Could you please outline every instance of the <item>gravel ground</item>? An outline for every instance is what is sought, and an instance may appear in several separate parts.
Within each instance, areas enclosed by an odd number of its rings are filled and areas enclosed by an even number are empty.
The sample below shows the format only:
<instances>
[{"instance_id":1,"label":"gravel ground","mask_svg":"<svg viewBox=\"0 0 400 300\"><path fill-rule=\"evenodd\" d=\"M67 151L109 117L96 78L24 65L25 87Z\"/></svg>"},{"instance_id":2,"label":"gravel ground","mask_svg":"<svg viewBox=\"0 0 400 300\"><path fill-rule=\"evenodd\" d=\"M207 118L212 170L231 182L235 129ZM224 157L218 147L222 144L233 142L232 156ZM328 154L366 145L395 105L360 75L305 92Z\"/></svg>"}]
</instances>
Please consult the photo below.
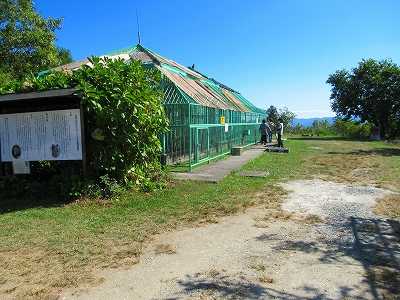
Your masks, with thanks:
<instances>
[{"instance_id":1,"label":"gravel ground","mask_svg":"<svg viewBox=\"0 0 400 300\"><path fill-rule=\"evenodd\" d=\"M389 255L392 261L398 259L387 249L393 249L392 244L398 245L398 239L388 239L383 241L384 247L366 247L368 256L374 260L366 260L362 253L365 245L378 245L376 234L378 229L383 231L385 236L392 236L392 224L375 217L371 210L376 200L389 192L371 187L351 186L317 180L311 181L293 181L283 185L290 192L283 206L284 210L293 213L291 218L270 218L271 212L261 208L250 209L244 214L221 219L219 223L162 234L149 244L142 257L140 263L126 270L107 270L97 275L104 277L104 282L100 286L65 291L60 299L296 299L380 299L386 284L378 280L374 273L374 261L381 263ZM304 223L297 215L317 215L324 219L323 223L312 224ZM382 233L378 242L382 245Z\"/></svg>"},{"instance_id":2,"label":"gravel ground","mask_svg":"<svg viewBox=\"0 0 400 300\"><path fill-rule=\"evenodd\" d=\"M321 224L316 225L318 229L325 238L334 242L340 241L347 244L352 245L354 241L352 233L351 219L374 219L378 217L372 212L377 199L382 198L391 192L370 186L357 186L319 180L300 180L282 184L283 187L290 192L286 200L282 205L282 209L294 213L306 215L315 215L322 218L325 221Z\"/></svg>"},{"instance_id":3,"label":"gravel ground","mask_svg":"<svg viewBox=\"0 0 400 300\"><path fill-rule=\"evenodd\" d=\"M319 180L301 180L299 181L294 181L281 185L286 189L291 192L282 207L285 210L297 213L310 214L317 215L323 218L330 224L341 224L347 221L349 217L354 217L371 218L376 217L371 211L377 199L389 193L385 190L369 186L355 186Z\"/></svg>"}]
</instances>

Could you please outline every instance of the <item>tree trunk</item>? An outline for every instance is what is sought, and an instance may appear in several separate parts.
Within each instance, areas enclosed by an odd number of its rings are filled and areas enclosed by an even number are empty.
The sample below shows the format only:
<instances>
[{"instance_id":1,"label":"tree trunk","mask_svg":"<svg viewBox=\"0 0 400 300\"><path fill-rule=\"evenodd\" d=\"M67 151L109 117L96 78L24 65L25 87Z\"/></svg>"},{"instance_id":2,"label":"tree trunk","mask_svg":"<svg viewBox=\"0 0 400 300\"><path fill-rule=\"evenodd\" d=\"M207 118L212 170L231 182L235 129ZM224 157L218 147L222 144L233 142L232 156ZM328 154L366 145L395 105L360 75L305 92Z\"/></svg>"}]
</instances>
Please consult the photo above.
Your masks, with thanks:
<instances>
[{"instance_id":1,"label":"tree trunk","mask_svg":"<svg viewBox=\"0 0 400 300\"><path fill-rule=\"evenodd\" d=\"M379 124L380 130L380 136L382 140L384 140L386 136L386 124L383 123L385 122L379 122L380 126Z\"/></svg>"}]
</instances>

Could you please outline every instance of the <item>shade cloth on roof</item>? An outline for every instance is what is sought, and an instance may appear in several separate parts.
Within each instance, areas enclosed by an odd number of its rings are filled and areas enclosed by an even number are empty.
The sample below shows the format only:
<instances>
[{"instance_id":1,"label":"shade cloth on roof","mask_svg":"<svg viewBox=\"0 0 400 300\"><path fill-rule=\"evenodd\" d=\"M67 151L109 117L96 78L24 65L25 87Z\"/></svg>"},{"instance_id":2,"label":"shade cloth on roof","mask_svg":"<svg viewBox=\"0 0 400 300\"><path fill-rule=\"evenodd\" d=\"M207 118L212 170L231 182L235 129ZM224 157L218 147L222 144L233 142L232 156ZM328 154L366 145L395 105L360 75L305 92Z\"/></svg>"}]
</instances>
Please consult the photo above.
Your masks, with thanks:
<instances>
[{"instance_id":1,"label":"shade cloth on roof","mask_svg":"<svg viewBox=\"0 0 400 300\"><path fill-rule=\"evenodd\" d=\"M208 77L199 72L179 64L172 60L165 58L158 54L140 45L133 47L127 48L104 55L102 57L106 56L112 59L136 60L146 64L152 63L172 84L178 87L181 92L185 94L185 99L190 98L190 103L194 102L204 106L222 109L227 109L236 111L264 113L265 111L256 107L239 93L216 80ZM73 70L78 68L85 64L90 64L89 60L83 60L56 68L56 70Z\"/></svg>"},{"instance_id":2,"label":"shade cloth on roof","mask_svg":"<svg viewBox=\"0 0 400 300\"><path fill-rule=\"evenodd\" d=\"M240 98L236 96L238 93L217 81L209 78L199 72L183 66L171 60L165 58L139 45L138 45L134 51L130 54L132 59L137 59L143 61L141 58L145 54L152 58L153 61L164 76L165 76L183 92L197 103L204 106L246 112L254 112L263 113L264 111L257 108L248 101L243 101L245 97L241 96Z\"/></svg>"}]
</instances>

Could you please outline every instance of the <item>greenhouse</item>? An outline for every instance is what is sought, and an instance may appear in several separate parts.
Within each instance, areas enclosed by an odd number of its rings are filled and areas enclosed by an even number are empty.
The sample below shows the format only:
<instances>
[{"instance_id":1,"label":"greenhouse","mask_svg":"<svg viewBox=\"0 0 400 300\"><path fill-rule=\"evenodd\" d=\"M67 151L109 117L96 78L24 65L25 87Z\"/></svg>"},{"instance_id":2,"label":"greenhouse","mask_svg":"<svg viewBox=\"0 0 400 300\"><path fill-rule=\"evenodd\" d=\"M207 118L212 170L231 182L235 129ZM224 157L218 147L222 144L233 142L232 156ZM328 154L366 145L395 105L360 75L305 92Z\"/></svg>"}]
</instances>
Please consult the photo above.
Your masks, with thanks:
<instances>
[{"instance_id":1,"label":"greenhouse","mask_svg":"<svg viewBox=\"0 0 400 300\"><path fill-rule=\"evenodd\" d=\"M246 146L256 143L259 139L259 124L265 116L265 111L256 107L238 92L212 78L208 77L191 67L185 67L171 60L167 59L140 45L104 55L111 58L121 58L128 61L132 59L141 61L145 66L157 68L162 74L162 86L164 94L163 102L165 106L165 110L170 122L170 130L161 137L162 148L164 161L169 164L178 164L186 167L190 170L195 166L231 152L231 148L237 146ZM60 69L73 69L89 62L85 60L60 67Z\"/></svg>"}]
</instances>

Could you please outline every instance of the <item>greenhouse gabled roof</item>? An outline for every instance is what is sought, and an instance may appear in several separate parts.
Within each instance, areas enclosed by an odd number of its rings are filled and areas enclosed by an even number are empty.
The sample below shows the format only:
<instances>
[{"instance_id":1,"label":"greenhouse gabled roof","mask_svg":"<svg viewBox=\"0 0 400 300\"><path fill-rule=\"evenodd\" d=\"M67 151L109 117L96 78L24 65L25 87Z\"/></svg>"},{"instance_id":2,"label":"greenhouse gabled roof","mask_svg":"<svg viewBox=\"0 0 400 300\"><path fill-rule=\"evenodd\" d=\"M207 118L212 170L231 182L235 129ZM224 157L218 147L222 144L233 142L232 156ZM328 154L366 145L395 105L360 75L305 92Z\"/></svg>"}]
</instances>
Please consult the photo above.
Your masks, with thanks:
<instances>
[{"instance_id":1,"label":"greenhouse gabled roof","mask_svg":"<svg viewBox=\"0 0 400 300\"><path fill-rule=\"evenodd\" d=\"M255 106L238 92L214 79L208 77L196 70L186 67L164 57L140 45L127 48L101 56L116 59L120 58L126 61L133 59L140 61L144 64L153 66L159 69L165 80L171 86L165 90L165 103L176 103L177 93L179 93L180 103L196 103L204 106L222 109L226 109L245 112L250 112L265 113L265 111ZM83 60L56 68L56 70L71 70L79 68L83 64L90 64L89 60ZM171 90L175 90L172 94Z\"/></svg>"},{"instance_id":2,"label":"greenhouse gabled roof","mask_svg":"<svg viewBox=\"0 0 400 300\"><path fill-rule=\"evenodd\" d=\"M151 62L160 70L162 74L178 87L180 91L184 93L196 103L205 106L223 109L229 109L237 111L248 112L266 113L265 111L254 106L251 102L246 99L238 92L232 89L212 78L209 78L196 70L183 66L173 61L163 57L156 53L138 44L130 55L132 59L136 59L146 63Z\"/></svg>"}]
</instances>

